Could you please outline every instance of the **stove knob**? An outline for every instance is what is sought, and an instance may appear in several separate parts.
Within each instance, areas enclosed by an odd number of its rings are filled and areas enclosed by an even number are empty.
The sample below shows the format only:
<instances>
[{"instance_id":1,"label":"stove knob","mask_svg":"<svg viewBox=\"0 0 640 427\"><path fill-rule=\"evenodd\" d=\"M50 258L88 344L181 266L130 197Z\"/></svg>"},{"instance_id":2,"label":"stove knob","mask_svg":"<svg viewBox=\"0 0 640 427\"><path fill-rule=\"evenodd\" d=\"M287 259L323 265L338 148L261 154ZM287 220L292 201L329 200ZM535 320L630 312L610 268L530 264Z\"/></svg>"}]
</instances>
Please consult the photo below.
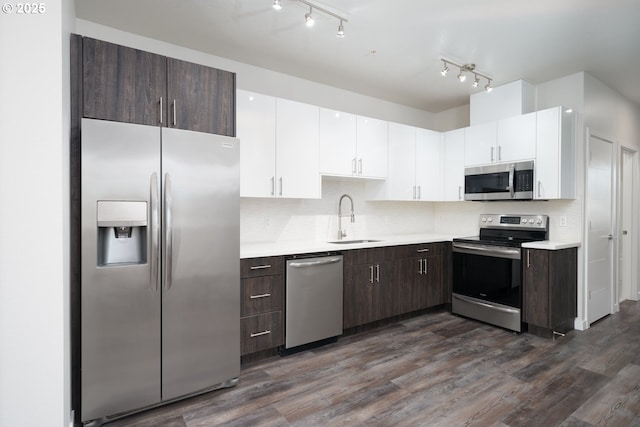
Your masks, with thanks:
<instances>
[{"instance_id":1,"label":"stove knob","mask_svg":"<svg viewBox=\"0 0 640 427\"><path fill-rule=\"evenodd\" d=\"M487 220L487 218L486 217L482 217L481 220L484 224Z\"/></svg>"},{"instance_id":2,"label":"stove knob","mask_svg":"<svg viewBox=\"0 0 640 427\"><path fill-rule=\"evenodd\" d=\"M493 220L494 219L490 217L486 220L491 223Z\"/></svg>"},{"instance_id":3,"label":"stove knob","mask_svg":"<svg viewBox=\"0 0 640 427\"><path fill-rule=\"evenodd\" d=\"M534 223L534 219L532 218L528 220L529 224L533 224Z\"/></svg>"},{"instance_id":4,"label":"stove knob","mask_svg":"<svg viewBox=\"0 0 640 427\"><path fill-rule=\"evenodd\" d=\"M522 218L521 221L521 223L525 224L527 223L527 219L526 218Z\"/></svg>"},{"instance_id":5,"label":"stove knob","mask_svg":"<svg viewBox=\"0 0 640 427\"><path fill-rule=\"evenodd\" d=\"M540 217L539 216L536 220L536 224L542 224L542 218Z\"/></svg>"}]
</instances>

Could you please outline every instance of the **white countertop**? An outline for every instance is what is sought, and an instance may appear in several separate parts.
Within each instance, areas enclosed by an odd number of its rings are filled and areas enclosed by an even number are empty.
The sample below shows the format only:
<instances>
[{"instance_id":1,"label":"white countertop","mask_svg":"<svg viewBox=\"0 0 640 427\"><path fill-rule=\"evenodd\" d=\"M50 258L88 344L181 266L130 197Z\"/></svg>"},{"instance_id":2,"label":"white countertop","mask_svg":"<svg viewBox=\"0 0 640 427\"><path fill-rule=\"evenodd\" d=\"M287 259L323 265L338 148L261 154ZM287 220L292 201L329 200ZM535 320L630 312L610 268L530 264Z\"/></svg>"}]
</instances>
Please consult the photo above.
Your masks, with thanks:
<instances>
[{"instance_id":1,"label":"white countertop","mask_svg":"<svg viewBox=\"0 0 640 427\"><path fill-rule=\"evenodd\" d=\"M548 241L543 241L523 243L522 246L524 248L538 249L549 250L558 250L576 247L580 247L582 243L578 242L564 242L550 241L546 240Z\"/></svg>"},{"instance_id":2,"label":"white countertop","mask_svg":"<svg viewBox=\"0 0 640 427\"><path fill-rule=\"evenodd\" d=\"M242 243L240 253L241 259L250 258L272 256L288 255L332 251L379 247L449 241L458 236L432 233L425 233L423 234L387 235L360 237L354 237L348 236L343 240L348 240L356 239L360 240L364 239L379 240L362 243L349 243L337 244L324 241L302 240L283 241L260 243Z\"/></svg>"}]
</instances>

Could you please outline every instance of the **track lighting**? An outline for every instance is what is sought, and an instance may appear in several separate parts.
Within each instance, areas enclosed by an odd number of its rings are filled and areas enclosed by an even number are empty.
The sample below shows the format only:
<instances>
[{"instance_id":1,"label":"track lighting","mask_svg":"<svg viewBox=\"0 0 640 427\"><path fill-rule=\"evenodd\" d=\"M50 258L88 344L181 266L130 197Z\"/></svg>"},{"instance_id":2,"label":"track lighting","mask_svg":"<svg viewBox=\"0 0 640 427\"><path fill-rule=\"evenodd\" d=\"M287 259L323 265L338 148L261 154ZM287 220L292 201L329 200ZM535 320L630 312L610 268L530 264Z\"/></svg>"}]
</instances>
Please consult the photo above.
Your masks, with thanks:
<instances>
[{"instance_id":1,"label":"track lighting","mask_svg":"<svg viewBox=\"0 0 640 427\"><path fill-rule=\"evenodd\" d=\"M313 12L320 12L330 16L338 20L339 23L336 35L339 38L343 38L345 35L344 28L344 24L348 22L348 20L342 16L321 7L309 1L305 0L294 0L305 5L309 7L309 11L304 15L305 21L307 27L312 27L315 22L315 17L313 16ZM282 4L281 0L273 0L272 7L276 10L282 9Z\"/></svg>"},{"instance_id":2,"label":"track lighting","mask_svg":"<svg viewBox=\"0 0 640 427\"><path fill-rule=\"evenodd\" d=\"M480 78L483 78L487 80L487 83L485 87L485 91L489 92L493 89L491 85L492 79L485 75L476 71L475 70L475 64L472 63L461 65L446 59L440 58L444 65L440 72L442 76L446 76L449 70L449 65L451 65L459 68L459 72L456 78L461 82L467 81L466 80L467 75L464 73L473 74L474 78L472 83L472 87L477 88L480 83Z\"/></svg>"},{"instance_id":3,"label":"track lighting","mask_svg":"<svg viewBox=\"0 0 640 427\"><path fill-rule=\"evenodd\" d=\"M310 6L309 11L306 15L305 13L305 19L307 27L311 27L315 24L315 20L312 14L312 6L311 8Z\"/></svg>"}]
</instances>

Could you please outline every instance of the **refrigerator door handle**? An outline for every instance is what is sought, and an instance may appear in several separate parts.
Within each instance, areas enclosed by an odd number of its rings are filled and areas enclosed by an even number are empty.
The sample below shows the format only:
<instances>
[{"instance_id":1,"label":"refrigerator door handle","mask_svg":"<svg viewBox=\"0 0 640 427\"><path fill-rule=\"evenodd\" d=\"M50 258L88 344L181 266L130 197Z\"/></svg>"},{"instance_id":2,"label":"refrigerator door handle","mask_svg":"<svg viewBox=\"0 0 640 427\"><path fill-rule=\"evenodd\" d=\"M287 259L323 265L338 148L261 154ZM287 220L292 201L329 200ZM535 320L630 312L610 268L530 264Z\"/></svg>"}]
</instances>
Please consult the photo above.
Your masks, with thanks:
<instances>
[{"instance_id":1,"label":"refrigerator door handle","mask_svg":"<svg viewBox=\"0 0 640 427\"><path fill-rule=\"evenodd\" d=\"M165 258L164 262L165 268L164 286L167 291L169 290L172 284L172 256L173 238L172 215L172 197L171 180L170 176L167 172L165 175L164 196L164 213L165 235Z\"/></svg>"},{"instance_id":2,"label":"refrigerator door handle","mask_svg":"<svg viewBox=\"0 0 640 427\"><path fill-rule=\"evenodd\" d=\"M159 214L158 199L159 193L157 172L151 174L150 185L150 194L151 216L150 220L151 230L151 236L150 277L151 287L154 291L158 291L159 271Z\"/></svg>"}]
</instances>

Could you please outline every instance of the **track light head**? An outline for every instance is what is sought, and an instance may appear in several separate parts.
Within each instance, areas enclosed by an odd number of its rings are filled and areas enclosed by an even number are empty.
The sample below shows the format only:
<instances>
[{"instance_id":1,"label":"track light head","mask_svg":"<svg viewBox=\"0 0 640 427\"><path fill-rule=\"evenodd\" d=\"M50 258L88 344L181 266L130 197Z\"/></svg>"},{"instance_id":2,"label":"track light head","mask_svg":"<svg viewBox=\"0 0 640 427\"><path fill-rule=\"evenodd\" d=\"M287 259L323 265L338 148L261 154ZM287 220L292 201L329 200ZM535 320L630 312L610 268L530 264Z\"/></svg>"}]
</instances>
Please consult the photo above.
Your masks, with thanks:
<instances>
[{"instance_id":1,"label":"track light head","mask_svg":"<svg viewBox=\"0 0 640 427\"><path fill-rule=\"evenodd\" d=\"M315 24L315 20L312 14L312 6L311 8L310 6L309 11L306 15L305 13L305 19L307 27L311 27Z\"/></svg>"},{"instance_id":2,"label":"track light head","mask_svg":"<svg viewBox=\"0 0 640 427\"><path fill-rule=\"evenodd\" d=\"M485 87L485 91L488 93L492 91L493 89L493 87L491 85L491 79L487 79L488 82L487 83Z\"/></svg>"},{"instance_id":3,"label":"track light head","mask_svg":"<svg viewBox=\"0 0 640 427\"><path fill-rule=\"evenodd\" d=\"M443 60L444 66L440 73L441 73L442 76L446 76L449 70L449 67L448 67L446 62L444 61Z\"/></svg>"},{"instance_id":4,"label":"track light head","mask_svg":"<svg viewBox=\"0 0 640 427\"><path fill-rule=\"evenodd\" d=\"M274 10L280 10L282 9L282 5L280 0L273 0L273 2L272 6Z\"/></svg>"},{"instance_id":5,"label":"track light head","mask_svg":"<svg viewBox=\"0 0 640 427\"><path fill-rule=\"evenodd\" d=\"M472 84L472 87L477 88L479 84L479 78L476 73L474 81Z\"/></svg>"},{"instance_id":6,"label":"track light head","mask_svg":"<svg viewBox=\"0 0 640 427\"><path fill-rule=\"evenodd\" d=\"M463 70L461 67L459 74L458 73L457 77L459 81L460 82L464 82L466 79L466 75L463 74Z\"/></svg>"},{"instance_id":7,"label":"track light head","mask_svg":"<svg viewBox=\"0 0 640 427\"><path fill-rule=\"evenodd\" d=\"M340 21L337 32L336 36L339 38L343 38L344 36L344 29L343 22L341 19Z\"/></svg>"}]
</instances>

